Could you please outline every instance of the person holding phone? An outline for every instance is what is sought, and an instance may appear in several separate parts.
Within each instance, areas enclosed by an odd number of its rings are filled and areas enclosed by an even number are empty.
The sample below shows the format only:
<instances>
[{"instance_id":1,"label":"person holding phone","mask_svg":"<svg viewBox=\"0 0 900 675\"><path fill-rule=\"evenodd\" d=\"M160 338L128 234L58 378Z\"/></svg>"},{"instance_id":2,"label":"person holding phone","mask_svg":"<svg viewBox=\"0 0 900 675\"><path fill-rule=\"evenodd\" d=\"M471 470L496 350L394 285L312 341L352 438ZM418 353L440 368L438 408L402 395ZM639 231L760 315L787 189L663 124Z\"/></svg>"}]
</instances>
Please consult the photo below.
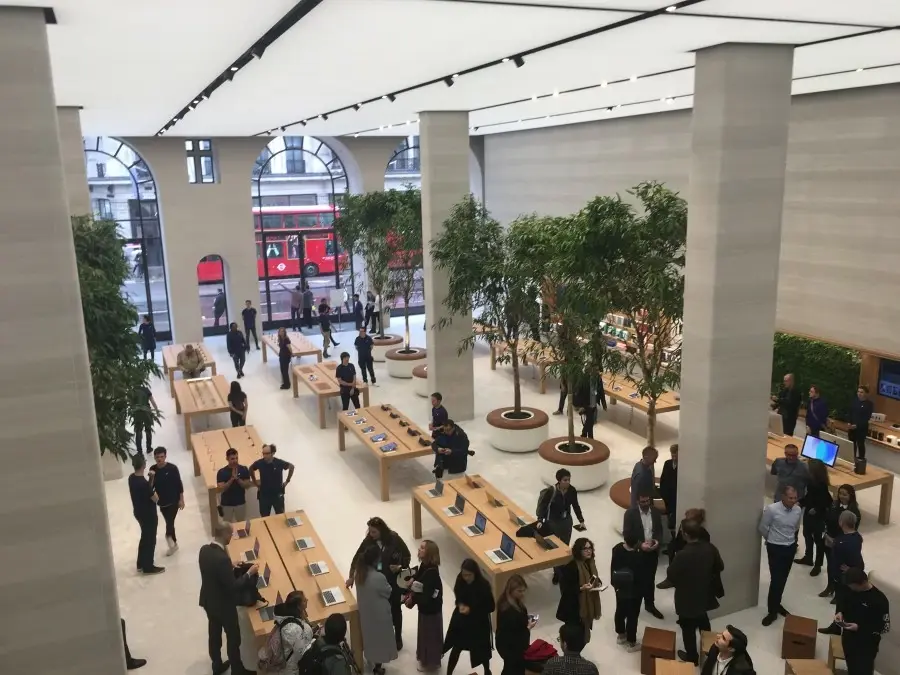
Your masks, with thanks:
<instances>
[{"instance_id":1,"label":"person holding phone","mask_svg":"<svg viewBox=\"0 0 900 675\"><path fill-rule=\"evenodd\" d=\"M419 564L405 599L406 606L410 608L414 606L418 607L418 618L416 655L420 672L434 672L440 669L443 652L444 637L442 608L443 604L443 587L439 571L440 561L440 553L437 544L431 540L422 540L417 553Z\"/></svg>"},{"instance_id":2,"label":"person holding phone","mask_svg":"<svg viewBox=\"0 0 900 675\"><path fill-rule=\"evenodd\" d=\"M129 490L133 507L133 514L140 526L141 535L139 540L136 566L139 571L146 575L158 574L164 572L165 568L154 565L155 547L158 523L157 508L158 498L144 474L146 463L143 454L137 454L132 457L133 473L128 479Z\"/></svg>"},{"instance_id":3,"label":"person holding phone","mask_svg":"<svg viewBox=\"0 0 900 675\"><path fill-rule=\"evenodd\" d=\"M524 602L527 584L521 575L513 574L508 580L502 593L497 602L497 617L495 637L496 650L503 660L502 675L525 675L525 653L531 643L530 632L536 625L536 617L530 615Z\"/></svg>"},{"instance_id":4,"label":"person holding phone","mask_svg":"<svg viewBox=\"0 0 900 675\"><path fill-rule=\"evenodd\" d=\"M872 675L882 636L890 631L890 611L889 602L884 593L872 585L862 568L853 567L847 570L844 577L849 591L839 600L834 621L841 627L841 640L849 675Z\"/></svg>"},{"instance_id":5,"label":"person holding phone","mask_svg":"<svg viewBox=\"0 0 900 675\"><path fill-rule=\"evenodd\" d=\"M637 627L643 593L645 570L640 549L640 543L636 533L630 532L624 536L624 541L615 545L612 550L610 568L610 582L615 589L616 599L616 607L614 619L618 645L624 645L629 654L640 650L641 646L637 642Z\"/></svg>"},{"instance_id":6,"label":"person holding phone","mask_svg":"<svg viewBox=\"0 0 900 675\"><path fill-rule=\"evenodd\" d=\"M563 623L581 626L583 631L585 644L589 643L593 624L601 615L601 606L599 593L602 589L596 565L594 544L591 540L582 537L577 539L572 547L573 559L562 568L560 575L560 589L561 595L556 614L556 618Z\"/></svg>"},{"instance_id":7,"label":"person holding phone","mask_svg":"<svg viewBox=\"0 0 900 675\"><path fill-rule=\"evenodd\" d=\"M495 606L490 584L484 577L477 562L472 559L465 559L462 563L460 571L454 586L455 608L450 621L443 646L444 653L450 652L447 668L447 675L452 675L462 651L468 651L472 669L483 664L485 675L490 675L490 662L492 650L491 632L492 630L491 619Z\"/></svg>"},{"instance_id":8,"label":"person holding phone","mask_svg":"<svg viewBox=\"0 0 900 675\"><path fill-rule=\"evenodd\" d=\"M552 534L558 536L566 545L570 543L573 529L572 516L573 510L580 524L574 527L580 531L584 531L585 527L583 514L579 503L577 489L571 485L571 473L566 469L560 469L555 473L556 483L540 492L536 511L539 528L545 536ZM555 567L551 583L558 584L560 567Z\"/></svg>"},{"instance_id":9,"label":"person holding phone","mask_svg":"<svg viewBox=\"0 0 900 675\"><path fill-rule=\"evenodd\" d=\"M227 399L230 411L230 418L232 427L246 426L246 420L249 406L247 395L242 390L240 383L234 380L231 384L229 393Z\"/></svg>"},{"instance_id":10,"label":"person holding phone","mask_svg":"<svg viewBox=\"0 0 900 675\"><path fill-rule=\"evenodd\" d=\"M360 408L359 393L357 386L357 379L355 366L350 363L350 355L347 351L340 354L340 363L335 370L335 376L338 382L343 411L348 411L351 400L356 411Z\"/></svg>"},{"instance_id":11,"label":"person holding phone","mask_svg":"<svg viewBox=\"0 0 900 675\"><path fill-rule=\"evenodd\" d=\"M659 562L660 544L663 534L663 527L661 514L653 505L652 493L645 490L638 494L637 506L627 509L623 517L623 536L627 538L632 537L637 540L643 566L642 583L640 591L645 610L657 619L663 619L664 615L655 607L655 578Z\"/></svg>"},{"instance_id":12,"label":"person holding phone","mask_svg":"<svg viewBox=\"0 0 900 675\"><path fill-rule=\"evenodd\" d=\"M280 370L282 378L282 383L280 388L283 390L291 388L289 377L289 372L292 355L291 341L287 333L286 328L282 327L278 329L276 338L278 346L278 351Z\"/></svg>"},{"instance_id":13,"label":"person holding phone","mask_svg":"<svg viewBox=\"0 0 900 675\"><path fill-rule=\"evenodd\" d=\"M240 464L237 449L229 448L226 452L227 466L217 470L217 490L220 494L220 506L223 519L228 523L243 522L246 518L246 499L245 492L252 484L249 468Z\"/></svg>"}]
</instances>

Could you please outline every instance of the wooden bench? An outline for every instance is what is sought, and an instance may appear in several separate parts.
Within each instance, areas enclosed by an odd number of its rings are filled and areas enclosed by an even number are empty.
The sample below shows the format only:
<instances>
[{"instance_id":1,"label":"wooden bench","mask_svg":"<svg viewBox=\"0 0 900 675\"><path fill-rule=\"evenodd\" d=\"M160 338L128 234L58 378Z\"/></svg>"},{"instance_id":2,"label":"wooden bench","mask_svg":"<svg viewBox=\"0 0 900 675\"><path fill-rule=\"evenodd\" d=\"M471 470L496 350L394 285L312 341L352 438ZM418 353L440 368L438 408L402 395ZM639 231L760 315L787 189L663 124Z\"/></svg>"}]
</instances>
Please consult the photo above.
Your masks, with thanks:
<instances>
[{"instance_id":1,"label":"wooden bench","mask_svg":"<svg viewBox=\"0 0 900 675\"><path fill-rule=\"evenodd\" d=\"M654 665L655 669L655 675L696 675L696 667L691 663L677 661L657 658Z\"/></svg>"},{"instance_id":2,"label":"wooden bench","mask_svg":"<svg viewBox=\"0 0 900 675\"><path fill-rule=\"evenodd\" d=\"M292 358L300 357L310 355L315 355L318 363L322 361L322 350L314 345L307 337L300 333L296 332L288 332L288 336L291 342L291 354ZM272 349L273 355L277 358L279 354L278 338L277 334L266 334L262 336L262 357L263 363L267 363L268 359L267 350Z\"/></svg>"},{"instance_id":3,"label":"wooden bench","mask_svg":"<svg viewBox=\"0 0 900 675\"><path fill-rule=\"evenodd\" d=\"M320 428L326 428L326 421L325 410L330 398L340 397L340 388L335 374L338 363L331 361L314 364L293 366L291 373L293 396L299 398L299 382L303 382L317 398L319 424ZM369 386L365 383L358 383L357 387L361 393L364 407L369 405Z\"/></svg>"},{"instance_id":4,"label":"wooden bench","mask_svg":"<svg viewBox=\"0 0 900 675\"><path fill-rule=\"evenodd\" d=\"M432 455L431 440L430 434L419 427L408 418L390 405L386 411L382 406L363 407L352 415L341 413L338 417L338 446L340 451L346 451L346 434L347 430L353 433L361 442L378 459L380 476L380 495L382 501L389 501L389 473L391 465L397 462ZM396 444L396 449L386 453L380 449L390 443ZM372 437L385 436L382 441L373 441ZM409 430L415 432L415 436L409 435ZM424 446L419 440L428 441ZM398 417L392 418L392 413Z\"/></svg>"},{"instance_id":5,"label":"wooden bench","mask_svg":"<svg viewBox=\"0 0 900 675\"><path fill-rule=\"evenodd\" d=\"M175 383L176 414L183 414L185 434L185 443L189 445L192 429L191 420L196 416L204 416L229 411L230 407L227 401L229 390L229 383L223 375L185 380L180 380Z\"/></svg>"},{"instance_id":6,"label":"wooden bench","mask_svg":"<svg viewBox=\"0 0 900 675\"><path fill-rule=\"evenodd\" d=\"M177 357L183 350L187 343L183 344L174 344L164 346L162 351L163 357L163 368L164 372L168 377L170 385L170 393L173 398L175 397L175 372L182 370L177 361ZM203 366L210 369L210 372L213 376L217 374L216 362L212 358L204 346L202 342L189 343L199 352L203 361Z\"/></svg>"}]
</instances>

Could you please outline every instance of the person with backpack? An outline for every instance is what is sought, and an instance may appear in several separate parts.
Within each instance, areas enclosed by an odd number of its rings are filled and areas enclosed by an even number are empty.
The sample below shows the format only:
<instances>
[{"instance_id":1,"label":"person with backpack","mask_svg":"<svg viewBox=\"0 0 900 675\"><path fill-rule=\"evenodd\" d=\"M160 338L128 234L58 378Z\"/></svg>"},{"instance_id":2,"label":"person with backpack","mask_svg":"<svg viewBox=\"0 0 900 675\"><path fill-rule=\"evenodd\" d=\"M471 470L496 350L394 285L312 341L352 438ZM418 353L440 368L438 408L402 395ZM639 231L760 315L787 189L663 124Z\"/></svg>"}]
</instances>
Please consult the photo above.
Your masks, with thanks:
<instances>
[{"instance_id":1,"label":"person with backpack","mask_svg":"<svg viewBox=\"0 0 900 675\"><path fill-rule=\"evenodd\" d=\"M398 656L392 622L390 600L392 593L391 585L377 567L381 560L381 551L376 544L372 542L364 551L361 562L357 564L355 571L356 592L365 657L373 666L373 675L384 675L385 671L383 664L396 660Z\"/></svg>"},{"instance_id":2,"label":"person with backpack","mask_svg":"<svg viewBox=\"0 0 900 675\"><path fill-rule=\"evenodd\" d=\"M302 666L309 666L301 671L301 675L357 675L359 671L350 655L345 643L347 628L346 618L341 614L333 613L325 620L321 634L307 653Z\"/></svg>"},{"instance_id":3,"label":"person with backpack","mask_svg":"<svg viewBox=\"0 0 900 675\"><path fill-rule=\"evenodd\" d=\"M289 593L284 602L274 605L274 615L275 625L270 632L264 645L259 652L258 670L267 673L283 675L300 675L299 665L305 654L315 640L315 633L308 621L307 612L308 601L303 591L296 590Z\"/></svg>"},{"instance_id":4,"label":"person with backpack","mask_svg":"<svg viewBox=\"0 0 900 675\"><path fill-rule=\"evenodd\" d=\"M571 511L574 510L580 524L575 528L581 531L586 529L582 512L577 495L577 491L571 484L571 473L566 469L559 469L556 473L556 484L543 489L539 495L536 511L537 519L541 532L544 536L555 535L567 544L571 541L573 527ZM560 567L555 567L552 580L553 584L559 584Z\"/></svg>"}]
</instances>

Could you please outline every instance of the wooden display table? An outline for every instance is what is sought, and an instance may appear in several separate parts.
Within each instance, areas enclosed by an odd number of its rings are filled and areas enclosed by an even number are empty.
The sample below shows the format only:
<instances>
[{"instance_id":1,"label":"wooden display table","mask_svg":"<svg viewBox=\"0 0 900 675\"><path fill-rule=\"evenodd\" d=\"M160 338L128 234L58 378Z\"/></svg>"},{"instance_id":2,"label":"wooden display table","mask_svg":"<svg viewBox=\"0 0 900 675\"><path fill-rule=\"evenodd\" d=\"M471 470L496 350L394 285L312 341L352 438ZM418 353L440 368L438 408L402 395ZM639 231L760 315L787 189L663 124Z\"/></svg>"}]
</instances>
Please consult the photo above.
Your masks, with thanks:
<instances>
[{"instance_id":1,"label":"wooden display table","mask_svg":"<svg viewBox=\"0 0 900 675\"><path fill-rule=\"evenodd\" d=\"M303 334L296 332L287 332L291 342L291 354L292 358L310 355L315 355L318 362L322 362L322 349L318 348ZM264 364L268 361L267 349L271 349L274 355L277 359L279 352L279 348L276 334L264 334L261 339L262 347L262 358Z\"/></svg>"},{"instance_id":2,"label":"wooden display table","mask_svg":"<svg viewBox=\"0 0 900 675\"><path fill-rule=\"evenodd\" d=\"M299 382L303 382L317 398L319 424L319 428L326 428L326 419L325 410L329 400L340 396L340 390L335 373L338 364L331 361L314 364L294 366L291 372L293 394L294 398L299 398ZM361 393L364 406L369 406L369 386L365 383L358 383L357 387Z\"/></svg>"},{"instance_id":3,"label":"wooden display table","mask_svg":"<svg viewBox=\"0 0 900 675\"><path fill-rule=\"evenodd\" d=\"M639 395L634 384L625 380L609 374L603 374L604 391L612 404L620 402L631 407L632 415L635 408L645 413L649 413L649 400ZM674 392L667 391L657 400L655 411L657 415L680 410L680 401Z\"/></svg>"},{"instance_id":4,"label":"wooden display table","mask_svg":"<svg viewBox=\"0 0 900 675\"><path fill-rule=\"evenodd\" d=\"M526 574L562 565L571 560L571 548L555 536L547 538L557 545L557 549L545 550L531 537L517 537L516 532L521 525L511 520L510 510L528 524L535 522L535 518L519 507L483 478L477 475L445 482L442 496L432 498L428 493L433 483L415 488L412 494L412 514L413 536L419 540L422 536L422 512L423 506L482 568L491 582L494 597L498 598L511 574ZM516 546L512 561L496 564L486 555L486 551L499 548L503 533L514 539ZM474 522L476 511L480 512L488 519L484 535L469 537L462 528ZM454 504L458 492L462 495L467 504L463 515L455 517L446 515L445 508ZM502 505L498 506L489 503L488 493Z\"/></svg>"},{"instance_id":5,"label":"wooden display table","mask_svg":"<svg viewBox=\"0 0 900 675\"><path fill-rule=\"evenodd\" d=\"M696 675L696 667L691 663L657 658L655 661L655 675Z\"/></svg>"},{"instance_id":6,"label":"wooden display table","mask_svg":"<svg viewBox=\"0 0 900 675\"><path fill-rule=\"evenodd\" d=\"M785 661L785 675L833 675L832 671L825 662L813 659L789 659Z\"/></svg>"},{"instance_id":7,"label":"wooden display table","mask_svg":"<svg viewBox=\"0 0 900 675\"><path fill-rule=\"evenodd\" d=\"M226 451L231 448L238 450L240 464L248 466L262 457L262 442L255 428L251 426L228 428L192 434L189 439L193 457L194 476L202 476L208 495L209 512L211 529L214 535L215 525L218 521L218 495L216 474L219 469L227 465Z\"/></svg>"},{"instance_id":8,"label":"wooden display table","mask_svg":"<svg viewBox=\"0 0 900 675\"><path fill-rule=\"evenodd\" d=\"M259 564L261 576L267 563L271 573L269 587L261 589L261 593L273 606L278 593L284 600L292 590L302 590L308 601L308 618L312 624L322 623L330 614L339 613L347 618L350 647L360 669L364 668L362 636L357 603L352 591L345 587L345 578L335 564L305 512L303 510L251 520L250 536L243 539L234 538L227 548L234 562L243 560L243 553L252 549L258 539L260 546ZM250 622L258 641L264 641L274 623L262 619L256 608L247 608ZM345 601L326 607L322 592L338 587ZM324 564L329 572L314 576L309 567L313 563ZM296 540L301 538L309 539L313 546L303 551L297 550ZM290 517L298 523L293 528L288 521ZM243 528L243 524L235 524L236 529Z\"/></svg>"},{"instance_id":9,"label":"wooden display table","mask_svg":"<svg viewBox=\"0 0 900 675\"><path fill-rule=\"evenodd\" d=\"M372 406L359 409L354 416L341 412L338 416L338 446L340 451L346 451L346 434L349 429L377 459L379 463L381 501L389 501L390 492L389 479L390 465L396 462L433 455L430 434L416 425L408 418L390 405L386 411L380 406ZM386 453L380 448L390 443L396 444L397 449ZM372 441L372 437L384 434L386 438L380 441ZM428 442L425 446L420 443L420 439ZM414 436L409 434L409 430L416 432ZM391 414L398 415L392 419Z\"/></svg>"},{"instance_id":10,"label":"wooden display table","mask_svg":"<svg viewBox=\"0 0 900 675\"><path fill-rule=\"evenodd\" d=\"M175 387L176 413L184 416L185 443L189 445L192 429L191 423L194 416L204 416L229 411L230 407L227 401L229 390L229 383L222 374L209 377L176 381Z\"/></svg>"},{"instance_id":11,"label":"wooden display table","mask_svg":"<svg viewBox=\"0 0 900 675\"><path fill-rule=\"evenodd\" d=\"M878 520L880 524L887 525L890 521L894 478L893 474L878 468L869 465L865 475L859 475L854 473L852 464L838 458L834 468L828 468L830 488L835 495L841 484L848 484L853 486L857 492L864 489L881 487ZM799 439L788 437L768 436L767 447L766 465L770 468L775 459L784 457L784 446L791 443L799 447L803 444Z\"/></svg>"},{"instance_id":12,"label":"wooden display table","mask_svg":"<svg viewBox=\"0 0 900 675\"><path fill-rule=\"evenodd\" d=\"M163 359L163 368L164 372L168 377L170 385L170 393L173 398L175 397L175 371L181 371L181 367L177 363L177 357L183 350L187 343L183 344L174 344L164 346L162 351ZM217 374L216 364L204 346L202 342L191 343L200 354L203 360L203 365L210 370L213 376Z\"/></svg>"},{"instance_id":13,"label":"wooden display table","mask_svg":"<svg viewBox=\"0 0 900 675\"><path fill-rule=\"evenodd\" d=\"M552 349L534 340L526 338L518 342L517 352L523 366L532 365L537 369L540 380L540 394L546 393L546 369L556 362ZM491 350L490 359L490 368L496 371L497 359L505 354L509 348L506 343L493 343L489 346Z\"/></svg>"}]
</instances>

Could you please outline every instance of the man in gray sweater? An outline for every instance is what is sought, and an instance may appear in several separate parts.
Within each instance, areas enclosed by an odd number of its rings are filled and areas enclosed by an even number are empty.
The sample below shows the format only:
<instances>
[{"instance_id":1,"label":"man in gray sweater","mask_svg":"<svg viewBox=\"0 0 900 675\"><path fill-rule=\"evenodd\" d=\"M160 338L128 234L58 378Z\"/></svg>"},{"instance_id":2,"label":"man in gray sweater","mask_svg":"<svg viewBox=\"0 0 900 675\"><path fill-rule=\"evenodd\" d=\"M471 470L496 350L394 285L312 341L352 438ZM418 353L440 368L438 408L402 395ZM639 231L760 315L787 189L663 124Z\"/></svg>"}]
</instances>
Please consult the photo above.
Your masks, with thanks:
<instances>
[{"instance_id":1,"label":"man in gray sweater","mask_svg":"<svg viewBox=\"0 0 900 675\"><path fill-rule=\"evenodd\" d=\"M656 491L654 466L658 456L658 451L651 446L647 446L642 451L642 459L635 464L632 474L631 481L630 506L635 509L638 505L639 494L643 493L654 495Z\"/></svg>"},{"instance_id":2,"label":"man in gray sweater","mask_svg":"<svg viewBox=\"0 0 900 675\"><path fill-rule=\"evenodd\" d=\"M772 463L771 474L777 477L777 485L774 496L774 501L781 501L784 488L790 486L796 490L798 499L802 499L805 495L809 477L807 464L799 459L799 448L793 444L787 444L784 448L784 458L778 458Z\"/></svg>"}]
</instances>

